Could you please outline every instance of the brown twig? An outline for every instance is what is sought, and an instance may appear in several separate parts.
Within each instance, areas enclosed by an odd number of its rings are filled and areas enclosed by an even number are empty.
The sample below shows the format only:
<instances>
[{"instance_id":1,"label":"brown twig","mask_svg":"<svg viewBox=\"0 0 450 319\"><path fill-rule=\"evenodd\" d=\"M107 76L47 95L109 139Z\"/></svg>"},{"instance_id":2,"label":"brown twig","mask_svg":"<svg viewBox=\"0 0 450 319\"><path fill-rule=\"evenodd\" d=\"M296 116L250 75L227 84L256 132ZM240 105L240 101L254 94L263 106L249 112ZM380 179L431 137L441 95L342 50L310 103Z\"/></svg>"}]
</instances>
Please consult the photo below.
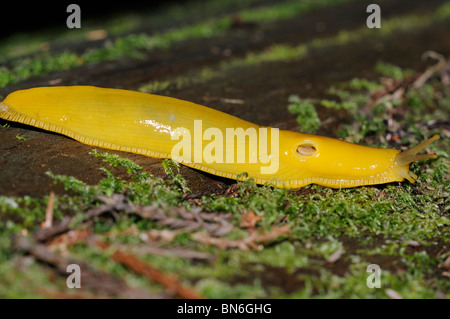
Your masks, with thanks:
<instances>
[{"instance_id":1,"label":"brown twig","mask_svg":"<svg viewBox=\"0 0 450 319\"><path fill-rule=\"evenodd\" d=\"M404 95L408 87L411 85L412 81L411 79L405 79L404 81L392 83L392 81L388 81L383 89L377 91L372 93L370 99L367 104L362 107L362 113L366 114L370 114L373 106L381 102L388 102L395 101L401 99Z\"/></svg>"},{"instance_id":2,"label":"brown twig","mask_svg":"<svg viewBox=\"0 0 450 319\"><path fill-rule=\"evenodd\" d=\"M48 228L40 229L36 232L34 236L35 238L38 242L44 242L52 238L57 235L67 232L70 228L71 227L69 227L71 223L73 218L71 217L65 217L60 223L52 227Z\"/></svg>"},{"instance_id":3,"label":"brown twig","mask_svg":"<svg viewBox=\"0 0 450 319\"><path fill-rule=\"evenodd\" d=\"M386 83L384 88L373 93L371 100L362 108L366 111L383 100L386 101L393 101L401 99L410 88L415 89L422 87L433 75L440 73L442 80L445 76L445 70L449 65L444 56L433 51L426 51L422 56L423 61L424 59L431 58L437 61L436 64L428 68L421 74L412 78L407 78L400 82L390 81Z\"/></svg>"},{"instance_id":4,"label":"brown twig","mask_svg":"<svg viewBox=\"0 0 450 319\"><path fill-rule=\"evenodd\" d=\"M75 217L65 217L59 224L53 227L39 230L35 233L35 239L40 242L44 242L52 238L57 235L64 233L70 230L70 227ZM104 204L99 206L98 206L89 210L85 213L84 221L88 221L94 218L102 215L108 213L112 213L116 210L120 210L126 208L122 204L112 205Z\"/></svg>"},{"instance_id":5,"label":"brown twig","mask_svg":"<svg viewBox=\"0 0 450 319\"><path fill-rule=\"evenodd\" d=\"M431 58L437 60L436 64L430 67L417 78L412 85L413 86L411 87L416 89L423 86L432 76L438 72L441 72L444 68L446 64L447 61L446 61L445 57L440 54L433 51L426 51L422 56L422 60L424 60L428 58Z\"/></svg>"},{"instance_id":6,"label":"brown twig","mask_svg":"<svg viewBox=\"0 0 450 319\"><path fill-rule=\"evenodd\" d=\"M235 240L222 238L218 238L212 237L202 231L193 235L193 239L203 244L215 246L221 249L238 248L244 251L247 251L251 248L256 250L260 250L260 247L256 244L267 244L275 240L280 236L288 234L290 231L290 227L286 223L286 225L275 227L268 233L264 234L259 234L255 232L244 238Z\"/></svg>"},{"instance_id":7,"label":"brown twig","mask_svg":"<svg viewBox=\"0 0 450 319\"><path fill-rule=\"evenodd\" d=\"M104 196L97 197L105 203L85 212L84 221L92 220L94 218L106 214L110 214L114 216L118 212L124 212L137 215L145 219L155 220L161 225L188 231L194 231L203 228L215 236L222 236L227 234L233 230L233 226L229 222L232 218L232 214L202 212L197 210L189 211L182 207L173 207L167 208L167 212L162 208L155 205L145 206L135 205L127 200L126 196L122 194L115 194L110 197ZM65 217L58 225L48 228L40 229L35 234L35 239L40 242L45 242L57 235L69 231L74 217Z\"/></svg>"},{"instance_id":8,"label":"brown twig","mask_svg":"<svg viewBox=\"0 0 450 319\"><path fill-rule=\"evenodd\" d=\"M71 274L67 272L68 265L73 264L80 266L81 274L81 287L110 297L127 298L163 298L163 295L150 293L142 290L129 287L126 283L119 278L114 277L108 274L94 270L89 266L83 262L80 261L67 259L51 251L43 244L36 243L25 237L17 237L14 241L14 245L17 250L32 256L38 261L54 268L59 275L66 278Z\"/></svg>"},{"instance_id":9,"label":"brown twig","mask_svg":"<svg viewBox=\"0 0 450 319\"><path fill-rule=\"evenodd\" d=\"M231 214L215 213L209 213L194 211L189 211L182 207L169 208L169 212L165 212L161 207L153 206L138 206L133 213L144 219L155 220L161 225L177 229L182 229L188 231L194 231L203 228L215 236L222 236L227 234L233 230L233 226L228 221L232 218Z\"/></svg>"},{"instance_id":10,"label":"brown twig","mask_svg":"<svg viewBox=\"0 0 450 319\"><path fill-rule=\"evenodd\" d=\"M224 195L225 196L229 197L233 196L237 194L239 189L238 190L238 185L236 184L232 184L226 191Z\"/></svg>"},{"instance_id":11,"label":"brown twig","mask_svg":"<svg viewBox=\"0 0 450 319\"><path fill-rule=\"evenodd\" d=\"M49 228L53 226L53 220L54 204L55 194L54 192L50 192L50 193L46 210L45 219L41 226L43 228Z\"/></svg>"},{"instance_id":12,"label":"brown twig","mask_svg":"<svg viewBox=\"0 0 450 319\"><path fill-rule=\"evenodd\" d=\"M198 293L184 286L172 275L170 276L163 273L156 268L149 265L133 255L124 252L118 249L113 248L112 259L130 269L136 273L145 277L152 282L156 282L164 286L171 293L181 298L190 299L199 299L203 297ZM111 245L97 241L96 245L104 250L110 249Z\"/></svg>"}]
</instances>

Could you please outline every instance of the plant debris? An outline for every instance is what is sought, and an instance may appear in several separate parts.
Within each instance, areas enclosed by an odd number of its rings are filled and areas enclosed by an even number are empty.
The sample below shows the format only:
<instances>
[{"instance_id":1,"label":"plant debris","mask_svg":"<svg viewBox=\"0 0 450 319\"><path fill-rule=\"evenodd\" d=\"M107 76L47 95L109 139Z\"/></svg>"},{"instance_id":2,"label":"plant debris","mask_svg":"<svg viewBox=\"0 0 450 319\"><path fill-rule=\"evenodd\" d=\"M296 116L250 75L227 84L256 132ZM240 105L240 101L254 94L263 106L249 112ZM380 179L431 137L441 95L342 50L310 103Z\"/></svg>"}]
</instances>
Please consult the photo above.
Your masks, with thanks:
<instances>
[{"instance_id":1,"label":"plant debris","mask_svg":"<svg viewBox=\"0 0 450 319\"><path fill-rule=\"evenodd\" d=\"M245 228L254 229L258 221L259 222L261 219L261 217L255 214L256 213L252 210L249 211L244 213L243 213L241 217L241 223L240 227L243 228Z\"/></svg>"},{"instance_id":2,"label":"plant debris","mask_svg":"<svg viewBox=\"0 0 450 319\"><path fill-rule=\"evenodd\" d=\"M98 196L98 199L105 203L89 210L85 212L84 221L87 221L105 214L110 214L116 217L118 212L123 212L137 215L144 219L155 220L161 225L170 227L176 229L181 229L185 231L194 231L203 228L208 232L216 236L224 236L233 230L233 226L229 222L232 218L231 214L202 212L199 209L190 211L182 207L172 207L167 209L167 211L162 208L155 205L149 206L143 206L135 205L128 201L125 195L121 194L114 194L110 197L104 196ZM40 230L35 234L35 238L40 242L44 242L56 235L69 231L71 225L75 217L65 217L58 225Z\"/></svg>"},{"instance_id":3,"label":"plant debris","mask_svg":"<svg viewBox=\"0 0 450 319\"><path fill-rule=\"evenodd\" d=\"M332 264L338 261L341 257L344 251L344 250L343 246L340 246L337 250L326 259L327 263L328 263Z\"/></svg>"},{"instance_id":4,"label":"plant debris","mask_svg":"<svg viewBox=\"0 0 450 319\"><path fill-rule=\"evenodd\" d=\"M146 291L129 287L124 281L107 273L94 270L87 263L77 260L67 259L49 250L44 244L36 243L29 238L23 237L16 237L14 242L15 248L23 253L30 255L38 261L54 268L57 273L63 277L68 277L67 267L72 264L78 264L82 270L81 286L95 293L99 293L104 296L119 298L164 298L164 295L151 293Z\"/></svg>"},{"instance_id":5,"label":"plant debris","mask_svg":"<svg viewBox=\"0 0 450 319\"><path fill-rule=\"evenodd\" d=\"M114 248L111 258L115 261L131 269L136 273L145 277L150 281L154 281L166 287L167 291L181 298L190 299L199 299L203 297L194 291L184 286L176 279L174 275L167 275L155 268L144 262L135 256ZM105 243L97 242L96 245L104 250L111 249L110 245Z\"/></svg>"},{"instance_id":6,"label":"plant debris","mask_svg":"<svg viewBox=\"0 0 450 319\"><path fill-rule=\"evenodd\" d=\"M251 233L246 237L241 239L233 240L235 239L218 238L212 237L204 232L195 233L193 236L193 239L203 244L208 245L215 246L221 249L237 248L247 252L250 248L256 250L260 250L262 249L261 245L266 245L272 242L278 238L289 233L290 229L289 225L286 225L275 227L268 233L263 234L259 234L256 232Z\"/></svg>"}]
</instances>

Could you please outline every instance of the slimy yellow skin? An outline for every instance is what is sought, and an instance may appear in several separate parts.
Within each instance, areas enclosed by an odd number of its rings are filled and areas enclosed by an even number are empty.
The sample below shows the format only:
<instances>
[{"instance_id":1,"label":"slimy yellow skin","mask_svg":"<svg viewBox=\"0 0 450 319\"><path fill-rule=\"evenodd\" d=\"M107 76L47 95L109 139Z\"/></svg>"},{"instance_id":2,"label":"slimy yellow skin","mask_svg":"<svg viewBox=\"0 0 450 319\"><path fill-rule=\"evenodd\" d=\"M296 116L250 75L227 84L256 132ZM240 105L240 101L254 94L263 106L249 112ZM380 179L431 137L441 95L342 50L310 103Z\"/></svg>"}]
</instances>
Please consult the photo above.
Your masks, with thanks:
<instances>
[{"instance_id":1,"label":"slimy yellow skin","mask_svg":"<svg viewBox=\"0 0 450 319\"><path fill-rule=\"evenodd\" d=\"M216 110L193 103L173 98L119 89L110 89L87 86L73 86L71 87L42 87L12 92L0 105L0 118L25 124L62 134L89 145L110 149L135 153L158 158L172 158L186 165L215 175L233 179L239 174L245 172L259 184L270 182L276 186L297 188L313 183L334 188L344 188L408 180L413 183L418 176L409 171L409 163L418 160L430 158L438 158L436 154L417 155L417 153L440 136L436 135L408 151L400 152L394 149L382 149L358 145L335 139L290 131L280 130L278 152L268 152L268 156L278 164L276 172L270 173L262 173L261 166L269 165L258 162L250 163L248 159L252 156L251 140L241 140L231 144L226 139L214 141L216 146L223 147L224 158L245 148L245 161L235 163L203 160L195 161L196 151L173 158L172 151L179 141L173 137L179 129L195 132L194 121L202 120L202 133L209 129L219 129L225 138L227 128L238 128L254 130L258 135L262 127ZM202 149L214 140L210 135L210 141L199 141ZM270 150L273 143L268 138Z\"/></svg>"}]
</instances>

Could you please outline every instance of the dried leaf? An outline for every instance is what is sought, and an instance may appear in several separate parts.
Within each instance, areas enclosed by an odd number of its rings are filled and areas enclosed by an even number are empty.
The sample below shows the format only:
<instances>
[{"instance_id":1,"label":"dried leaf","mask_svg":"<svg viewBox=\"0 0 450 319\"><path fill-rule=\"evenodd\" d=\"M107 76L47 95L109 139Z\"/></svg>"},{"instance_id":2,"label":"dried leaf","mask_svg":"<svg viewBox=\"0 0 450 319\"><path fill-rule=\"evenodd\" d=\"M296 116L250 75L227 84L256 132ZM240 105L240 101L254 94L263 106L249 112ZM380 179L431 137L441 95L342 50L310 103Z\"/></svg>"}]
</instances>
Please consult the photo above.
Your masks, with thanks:
<instances>
[{"instance_id":1,"label":"dried leaf","mask_svg":"<svg viewBox=\"0 0 450 319\"><path fill-rule=\"evenodd\" d=\"M221 249L239 248L244 251L247 251L251 248L259 251L262 247L256 244L266 244L271 242L281 236L289 233L290 229L289 225L286 225L275 227L267 234L259 234L255 232L244 238L233 240L235 239L218 238L212 237L203 232L193 234L193 239L203 244L208 245L215 246Z\"/></svg>"},{"instance_id":2,"label":"dried leaf","mask_svg":"<svg viewBox=\"0 0 450 319\"><path fill-rule=\"evenodd\" d=\"M389 288L385 290L386 295L391 299L403 299L403 298L399 293L392 289Z\"/></svg>"},{"instance_id":3,"label":"dried leaf","mask_svg":"<svg viewBox=\"0 0 450 319\"><path fill-rule=\"evenodd\" d=\"M250 210L250 211L243 214L242 213L241 219L241 223L240 227L243 228L253 228L257 225L255 224L261 220L261 217L255 214L256 213L252 210Z\"/></svg>"},{"instance_id":4,"label":"dried leaf","mask_svg":"<svg viewBox=\"0 0 450 319\"><path fill-rule=\"evenodd\" d=\"M331 263L330 264L334 263L340 259L344 251L344 250L343 246L340 246L337 250L326 259L327 263Z\"/></svg>"}]
</instances>

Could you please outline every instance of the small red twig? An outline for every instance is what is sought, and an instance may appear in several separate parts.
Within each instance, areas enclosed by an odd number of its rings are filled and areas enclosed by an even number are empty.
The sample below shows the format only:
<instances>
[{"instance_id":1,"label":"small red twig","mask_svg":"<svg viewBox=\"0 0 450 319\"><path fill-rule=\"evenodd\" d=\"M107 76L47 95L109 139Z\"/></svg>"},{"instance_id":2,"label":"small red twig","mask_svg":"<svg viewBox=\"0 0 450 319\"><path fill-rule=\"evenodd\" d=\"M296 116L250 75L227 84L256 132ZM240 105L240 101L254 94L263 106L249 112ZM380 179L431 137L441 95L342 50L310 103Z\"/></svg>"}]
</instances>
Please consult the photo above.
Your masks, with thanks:
<instances>
[{"instance_id":1,"label":"small red twig","mask_svg":"<svg viewBox=\"0 0 450 319\"><path fill-rule=\"evenodd\" d=\"M149 280L163 285L168 291L181 298L190 299L199 299L203 297L196 292L184 286L173 276L166 275L156 268L149 265L133 255L124 252L118 249L115 249L112 255L113 260L127 267L136 273L145 277ZM106 250L111 247L110 245L102 242L96 242L96 245L102 249Z\"/></svg>"}]
</instances>

